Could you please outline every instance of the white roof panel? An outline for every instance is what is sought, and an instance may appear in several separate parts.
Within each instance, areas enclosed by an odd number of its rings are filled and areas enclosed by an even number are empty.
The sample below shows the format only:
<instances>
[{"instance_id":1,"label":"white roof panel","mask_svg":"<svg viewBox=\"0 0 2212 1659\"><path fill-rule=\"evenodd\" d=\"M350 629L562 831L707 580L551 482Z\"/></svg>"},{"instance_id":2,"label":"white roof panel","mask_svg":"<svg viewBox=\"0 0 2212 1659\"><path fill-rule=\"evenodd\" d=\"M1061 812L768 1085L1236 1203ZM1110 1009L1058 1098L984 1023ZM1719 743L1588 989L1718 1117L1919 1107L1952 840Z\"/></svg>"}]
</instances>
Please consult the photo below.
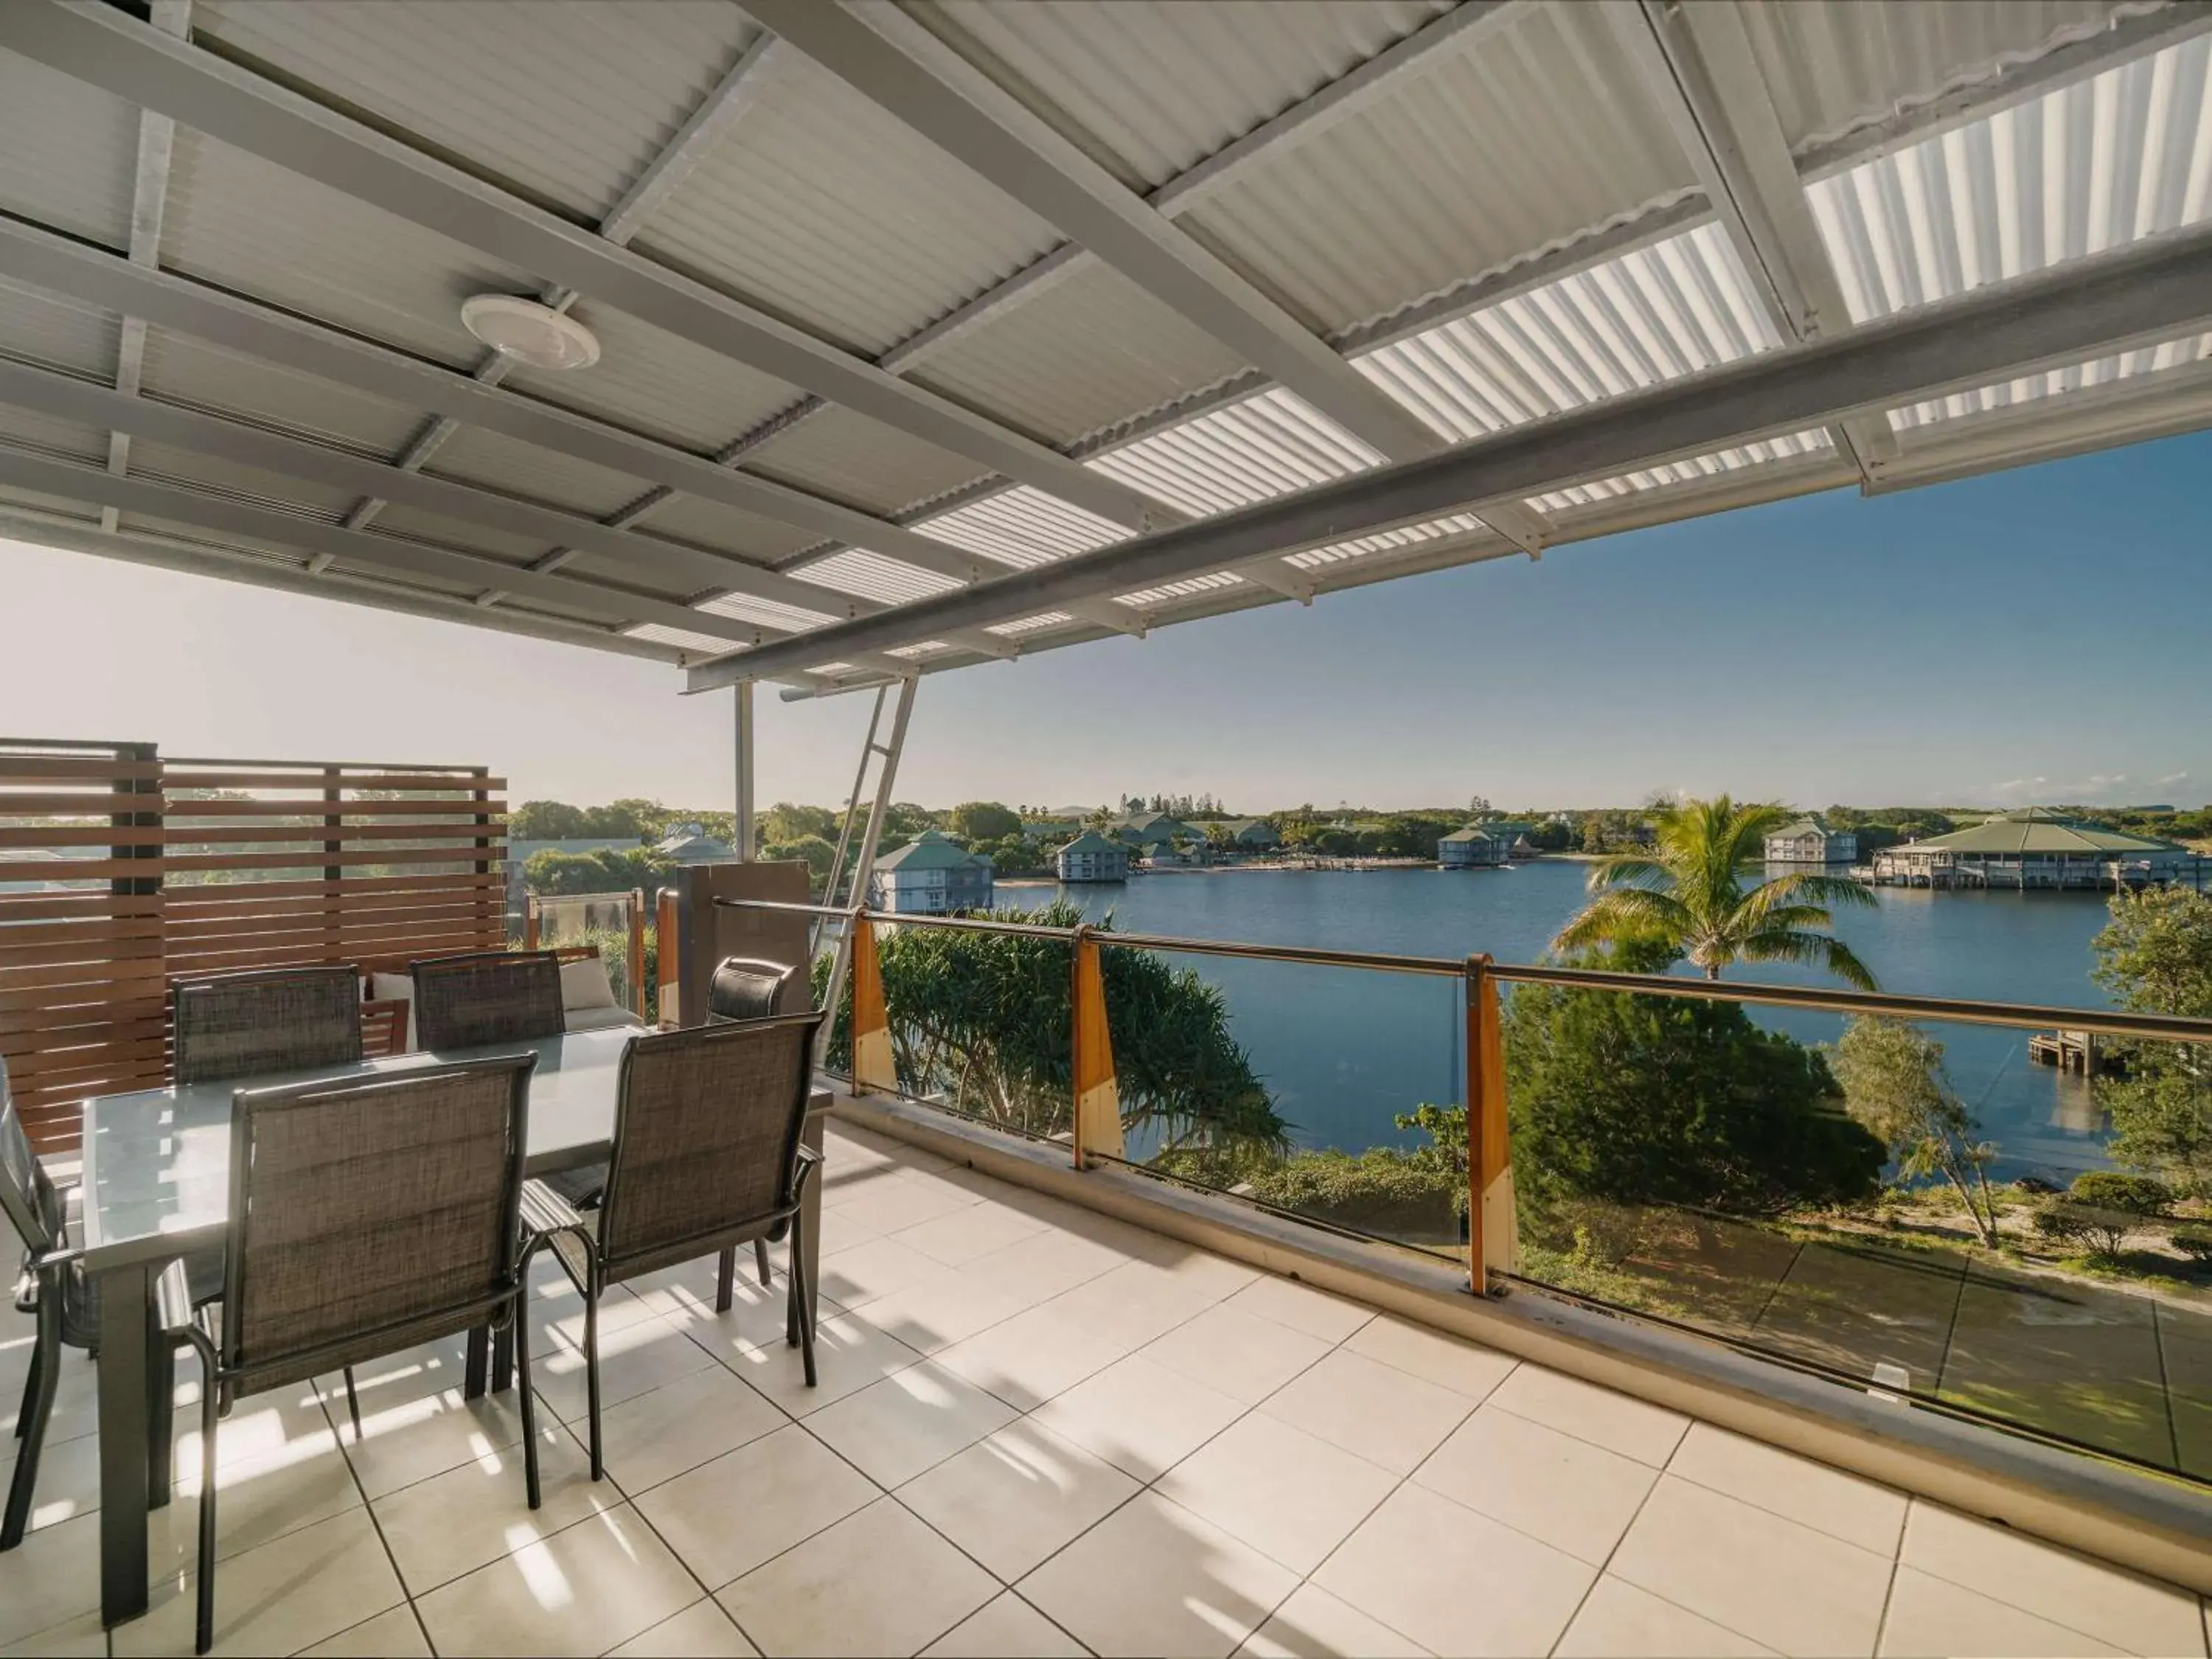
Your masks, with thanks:
<instances>
[{"instance_id":1,"label":"white roof panel","mask_svg":"<svg viewBox=\"0 0 2212 1659\"><path fill-rule=\"evenodd\" d=\"M878 355L1064 240L1058 233L806 59L779 50L744 115L674 191L635 239L638 249L870 356Z\"/></svg>"},{"instance_id":2,"label":"white roof panel","mask_svg":"<svg viewBox=\"0 0 2212 1659\"><path fill-rule=\"evenodd\" d=\"M797 580L814 583L834 591L889 604L906 603L952 590L962 585L951 577L883 557L861 549L845 549L826 557L792 568L787 573Z\"/></svg>"},{"instance_id":3,"label":"white roof panel","mask_svg":"<svg viewBox=\"0 0 2212 1659\"><path fill-rule=\"evenodd\" d=\"M64 298L0 282L0 355L86 375L111 378L114 371L121 336L121 319L111 313L69 302Z\"/></svg>"},{"instance_id":4,"label":"white roof panel","mask_svg":"<svg viewBox=\"0 0 2212 1659\"><path fill-rule=\"evenodd\" d=\"M595 0L590 4L513 4L501 0L382 0L368 7L301 3L297 0L200 0L192 15L195 31L290 77L313 85L536 198L595 221L604 216L700 103L757 31L738 9L710 0Z\"/></svg>"},{"instance_id":5,"label":"white roof panel","mask_svg":"<svg viewBox=\"0 0 2212 1659\"><path fill-rule=\"evenodd\" d=\"M1187 419L1093 458L1086 464L1195 517L1202 517L1374 467L1382 458L1285 389L1273 388L1232 404Z\"/></svg>"},{"instance_id":6,"label":"white roof panel","mask_svg":"<svg viewBox=\"0 0 2212 1659\"><path fill-rule=\"evenodd\" d=\"M138 112L128 103L28 60L0 52L0 210L120 250L129 244L139 129Z\"/></svg>"},{"instance_id":7,"label":"white roof panel","mask_svg":"<svg viewBox=\"0 0 2212 1659\"><path fill-rule=\"evenodd\" d=\"M185 335L149 327L142 364L142 388L146 395L280 429L380 460L392 459L428 422L428 416L257 358L234 354Z\"/></svg>"},{"instance_id":8,"label":"white roof panel","mask_svg":"<svg viewBox=\"0 0 2212 1659\"><path fill-rule=\"evenodd\" d=\"M917 532L1012 567L1026 568L1048 563L1125 538L1130 532L1066 502L1024 485L971 502L948 512L915 520L910 526Z\"/></svg>"}]
</instances>

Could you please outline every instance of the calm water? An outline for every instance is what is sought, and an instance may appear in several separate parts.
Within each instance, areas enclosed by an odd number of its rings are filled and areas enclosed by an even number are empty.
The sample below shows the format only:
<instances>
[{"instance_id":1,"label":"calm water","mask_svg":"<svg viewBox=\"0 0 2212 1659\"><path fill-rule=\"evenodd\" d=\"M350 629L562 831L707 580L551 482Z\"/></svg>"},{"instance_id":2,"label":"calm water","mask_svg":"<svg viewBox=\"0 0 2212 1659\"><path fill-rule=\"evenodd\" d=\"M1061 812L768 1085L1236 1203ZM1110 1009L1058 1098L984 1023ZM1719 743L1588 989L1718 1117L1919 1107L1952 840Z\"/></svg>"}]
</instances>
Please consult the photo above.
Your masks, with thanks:
<instances>
[{"instance_id":1,"label":"calm water","mask_svg":"<svg viewBox=\"0 0 2212 1659\"><path fill-rule=\"evenodd\" d=\"M1556 929L1583 901L1584 864L1541 861L1504 870L1221 873L1142 876L1120 886L1001 885L999 902L1034 908L1062 895L1129 932L1455 957L1486 950L1504 963L1539 961ZM1390 1118L1421 1102L1461 1099L1463 1018L1455 982L1372 972L1190 957L1180 959L1224 992L1235 1029L1304 1145L1352 1148L1403 1140ZM2105 901L2094 894L1945 893L1877 889L1878 909L1844 911L1836 930L1871 967L1886 991L2087 1007L2110 1002L2091 980L2089 940L2105 922ZM2105 1129L2082 1082L2027 1063L2027 1032L1952 1025L1929 1028L1945 1044L1953 1081L2002 1150L2000 1173L2065 1176L2101 1164ZM1757 1016L1806 1042L1833 1042L1840 1020L1790 1012ZM1736 969L1731 978L1833 985L1820 972L1782 964Z\"/></svg>"}]
</instances>

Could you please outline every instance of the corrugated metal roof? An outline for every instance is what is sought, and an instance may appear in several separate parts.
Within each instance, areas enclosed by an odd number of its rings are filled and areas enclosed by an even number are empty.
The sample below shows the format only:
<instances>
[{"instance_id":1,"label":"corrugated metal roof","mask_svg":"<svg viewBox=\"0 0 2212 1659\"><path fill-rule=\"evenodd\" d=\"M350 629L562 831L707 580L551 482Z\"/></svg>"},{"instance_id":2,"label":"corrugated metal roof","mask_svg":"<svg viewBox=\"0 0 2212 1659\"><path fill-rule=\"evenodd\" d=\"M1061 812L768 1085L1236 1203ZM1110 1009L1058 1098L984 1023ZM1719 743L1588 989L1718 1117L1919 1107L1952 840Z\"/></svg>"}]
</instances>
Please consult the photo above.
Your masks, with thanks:
<instances>
[{"instance_id":1,"label":"corrugated metal roof","mask_svg":"<svg viewBox=\"0 0 2212 1659\"><path fill-rule=\"evenodd\" d=\"M738 620L757 623L787 631L802 631L826 625L841 618L831 614L744 595L730 594L702 602L695 608Z\"/></svg>"},{"instance_id":2,"label":"corrugated metal roof","mask_svg":"<svg viewBox=\"0 0 2212 1659\"><path fill-rule=\"evenodd\" d=\"M832 406L778 434L744 457L744 469L842 500L878 514L892 514L912 504L928 501L978 477L977 463L940 449L844 408Z\"/></svg>"},{"instance_id":3,"label":"corrugated metal roof","mask_svg":"<svg viewBox=\"0 0 2212 1659\"><path fill-rule=\"evenodd\" d=\"M951 511L913 521L914 531L1009 566L1028 568L1054 562L1126 538L1130 532L1073 505L1024 485L971 502Z\"/></svg>"},{"instance_id":4,"label":"corrugated metal roof","mask_svg":"<svg viewBox=\"0 0 2212 1659\"><path fill-rule=\"evenodd\" d=\"M105 463L108 452L108 437L105 431L10 404L0 404L0 444L56 459Z\"/></svg>"},{"instance_id":5,"label":"corrugated metal roof","mask_svg":"<svg viewBox=\"0 0 2212 1659\"><path fill-rule=\"evenodd\" d=\"M738 647L730 641L655 623L647 623L626 628L621 631L629 637L672 647L705 657L721 656Z\"/></svg>"},{"instance_id":6,"label":"corrugated metal roof","mask_svg":"<svg viewBox=\"0 0 2212 1659\"><path fill-rule=\"evenodd\" d=\"M1031 634L1065 626L1075 619L1066 613L1054 611L990 626L985 630L992 634L1010 638L1018 638Z\"/></svg>"},{"instance_id":7,"label":"corrugated metal roof","mask_svg":"<svg viewBox=\"0 0 2212 1659\"><path fill-rule=\"evenodd\" d=\"M128 246L140 119L136 108L117 98L11 54L0 53L0 210L119 249Z\"/></svg>"},{"instance_id":8,"label":"corrugated metal roof","mask_svg":"<svg viewBox=\"0 0 2212 1659\"><path fill-rule=\"evenodd\" d=\"M679 495L667 498L652 508L640 523L656 535L765 563L793 555L818 538L807 532L697 497Z\"/></svg>"},{"instance_id":9,"label":"corrugated metal roof","mask_svg":"<svg viewBox=\"0 0 2212 1659\"><path fill-rule=\"evenodd\" d=\"M1356 366L1449 441L1460 442L1718 366L1780 344L1726 235L1709 222L1361 356Z\"/></svg>"},{"instance_id":10,"label":"corrugated metal roof","mask_svg":"<svg viewBox=\"0 0 2212 1659\"><path fill-rule=\"evenodd\" d=\"M1008 305L908 370L908 378L995 416L1048 443L1070 447L1103 429L1212 385L1245 368L1240 357L1119 274L1088 260L1035 295Z\"/></svg>"},{"instance_id":11,"label":"corrugated metal roof","mask_svg":"<svg viewBox=\"0 0 2212 1659\"><path fill-rule=\"evenodd\" d=\"M2212 36L2200 36L1858 165L1813 185L1809 195L1856 322L1946 298L2212 217ZM1900 430L2170 368L2201 357L2204 343L2191 338L1891 411L1891 425Z\"/></svg>"},{"instance_id":12,"label":"corrugated metal roof","mask_svg":"<svg viewBox=\"0 0 2212 1659\"><path fill-rule=\"evenodd\" d=\"M1111 5L1036 5L1030 0L935 0L915 9L921 20L964 52L998 60L1033 106L1133 188L1154 188L1451 8L1448 0L1218 0L1200 6L1181 0L1118 0Z\"/></svg>"},{"instance_id":13,"label":"corrugated metal roof","mask_svg":"<svg viewBox=\"0 0 2212 1659\"><path fill-rule=\"evenodd\" d=\"M461 326L459 313L463 300L483 290L520 294L534 287L526 276L436 234L180 125L176 131L161 248L163 267L210 282L459 368L473 368L483 349Z\"/></svg>"},{"instance_id":14,"label":"corrugated metal roof","mask_svg":"<svg viewBox=\"0 0 2212 1659\"><path fill-rule=\"evenodd\" d=\"M80 374L112 378L119 349L121 319L112 313L70 303L37 290L18 288L0 281L0 355Z\"/></svg>"},{"instance_id":15,"label":"corrugated metal roof","mask_svg":"<svg viewBox=\"0 0 2212 1659\"><path fill-rule=\"evenodd\" d=\"M962 585L950 577L885 558L861 549L846 549L827 557L791 569L788 574L797 580L814 583L834 591L890 604L907 603L953 589Z\"/></svg>"},{"instance_id":16,"label":"corrugated metal roof","mask_svg":"<svg viewBox=\"0 0 2212 1659\"><path fill-rule=\"evenodd\" d=\"M678 186L635 239L635 247L873 356L1055 246L1061 235L806 58L779 52L744 118Z\"/></svg>"},{"instance_id":17,"label":"corrugated metal roof","mask_svg":"<svg viewBox=\"0 0 2212 1659\"><path fill-rule=\"evenodd\" d=\"M470 520L460 520L392 503L377 515L372 533L386 533L447 548L468 551L520 566L544 556L552 550L551 544L489 527Z\"/></svg>"},{"instance_id":18,"label":"corrugated metal roof","mask_svg":"<svg viewBox=\"0 0 2212 1659\"><path fill-rule=\"evenodd\" d=\"M611 515L641 495L647 487L633 477L547 451L480 428L464 426L456 428L422 469L428 475L538 501L597 519Z\"/></svg>"},{"instance_id":19,"label":"corrugated metal roof","mask_svg":"<svg viewBox=\"0 0 2212 1659\"><path fill-rule=\"evenodd\" d=\"M1990 80L2004 68L2034 62L2053 48L2101 33L2114 17L2157 9L2166 0L2115 5L2106 0L1742 0L1738 8L1770 95L1793 152L1808 150L1951 92Z\"/></svg>"},{"instance_id":20,"label":"corrugated metal roof","mask_svg":"<svg viewBox=\"0 0 2212 1659\"><path fill-rule=\"evenodd\" d=\"M1382 458L1292 393L1277 387L1164 428L1146 437L1096 456L1086 464L1195 517L1203 517L1280 494L1304 489L1379 465Z\"/></svg>"},{"instance_id":21,"label":"corrugated metal roof","mask_svg":"<svg viewBox=\"0 0 2212 1659\"><path fill-rule=\"evenodd\" d=\"M588 369L554 372L520 368L511 370L503 383L508 389L703 453L716 453L802 395L787 383L696 347L647 323L586 298L572 313L599 337L601 359Z\"/></svg>"},{"instance_id":22,"label":"corrugated metal roof","mask_svg":"<svg viewBox=\"0 0 2212 1659\"><path fill-rule=\"evenodd\" d=\"M1133 609L1147 611L1170 606L1175 601L1243 585L1245 580L1231 572L1223 571L1165 583L1117 596L1115 602Z\"/></svg>"},{"instance_id":23,"label":"corrugated metal roof","mask_svg":"<svg viewBox=\"0 0 2212 1659\"><path fill-rule=\"evenodd\" d=\"M1662 492L1674 486L1691 484L1723 475L1832 451L1832 443L1824 429L1798 433L1577 485L1538 497L1534 504L1548 513L1566 514L1573 509L1644 492Z\"/></svg>"},{"instance_id":24,"label":"corrugated metal roof","mask_svg":"<svg viewBox=\"0 0 2212 1659\"><path fill-rule=\"evenodd\" d=\"M205 494L336 524L356 498L344 491L240 465L219 458L139 438L133 440L129 458L131 475L155 481L187 485ZM100 448L103 460L106 450L104 441Z\"/></svg>"},{"instance_id":25,"label":"corrugated metal roof","mask_svg":"<svg viewBox=\"0 0 2212 1659\"><path fill-rule=\"evenodd\" d=\"M1488 537L1510 546L1473 514L1455 515L1289 555L1284 562L1294 567L1313 569L1364 557L1372 554L1394 551L1449 537Z\"/></svg>"},{"instance_id":26,"label":"corrugated metal roof","mask_svg":"<svg viewBox=\"0 0 2212 1659\"><path fill-rule=\"evenodd\" d=\"M1863 321L2077 258L2212 216L2212 36L2201 36L1859 165L1812 185L1809 195L1855 321Z\"/></svg>"},{"instance_id":27,"label":"corrugated metal roof","mask_svg":"<svg viewBox=\"0 0 2212 1659\"><path fill-rule=\"evenodd\" d=\"M509 3L506 0L384 0L367 8L305 4L289 0L200 0L192 17L196 33L315 87L538 198L595 221L605 216L758 32L736 7L705 0L597 0L588 6Z\"/></svg>"},{"instance_id":28,"label":"corrugated metal roof","mask_svg":"<svg viewBox=\"0 0 2212 1659\"><path fill-rule=\"evenodd\" d=\"M1494 268L1675 199L1695 188L1695 175L1661 114L1650 103L1599 7L1569 3L1531 9L1473 44L1439 52L1432 66L1303 143L1279 148L1177 221L1272 292L1320 332L1343 331Z\"/></svg>"},{"instance_id":29,"label":"corrugated metal roof","mask_svg":"<svg viewBox=\"0 0 2212 1659\"><path fill-rule=\"evenodd\" d=\"M428 418L426 415L252 357L234 354L187 336L149 327L142 364L142 388L148 396L266 425L381 460L393 458Z\"/></svg>"}]
</instances>

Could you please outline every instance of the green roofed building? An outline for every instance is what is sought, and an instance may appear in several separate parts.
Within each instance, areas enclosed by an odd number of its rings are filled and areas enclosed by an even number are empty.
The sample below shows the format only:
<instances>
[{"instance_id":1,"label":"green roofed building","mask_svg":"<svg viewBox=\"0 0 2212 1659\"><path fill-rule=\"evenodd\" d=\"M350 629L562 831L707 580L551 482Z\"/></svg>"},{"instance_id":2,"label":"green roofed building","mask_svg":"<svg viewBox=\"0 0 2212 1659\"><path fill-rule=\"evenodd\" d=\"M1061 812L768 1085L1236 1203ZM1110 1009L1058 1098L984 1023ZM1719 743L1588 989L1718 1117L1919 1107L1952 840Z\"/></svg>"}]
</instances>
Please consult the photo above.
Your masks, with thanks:
<instances>
[{"instance_id":1,"label":"green roofed building","mask_svg":"<svg viewBox=\"0 0 2212 1659\"><path fill-rule=\"evenodd\" d=\"M1998 815L1968 828L1885 849L1876 855L1871 876L1875 884L1936 888L2084 889L2147 886L2202 879L2203 861L2179 845L2062 817L2044 808L2028 808Z\"/></svg>"},{"instance_id":2,"label":"green roofed building","mask_svg":"<svg viewBox=\"0 0 2212 1659\"><path fill-rule=\"evenodd\" d=\"M1469 825L1439 838L1438 846L1438 866L1444 869L1497 866L1507 863L1510 848L1510 842L1490 834L1485 827Z\"/></svg>"},{"instance_id":3,"label":"green roofed building","mask_svg":"<svg viewBox=\"0 0 2212 1659\"><path fill-rule=\"evenodd\" d=\"M1129 875L1130 853L1127 846L1093 831L1088 831L1059 849L1055 856L1057 878L1064 884L1125 881Z\"/></svg>"},{"instance_id":4,"label":"green roofed building","mask_svg":"<svg viewBox=\"0 0 2212 1659\"><path fill-rule=\"evenodd\" d=\"M871 884L870 908L896 914L941 914L989 908L994 897L994 868L988 857L970 853L938 830L925 830L906 845L877 859Z\"/></svg>"}]
</instances>

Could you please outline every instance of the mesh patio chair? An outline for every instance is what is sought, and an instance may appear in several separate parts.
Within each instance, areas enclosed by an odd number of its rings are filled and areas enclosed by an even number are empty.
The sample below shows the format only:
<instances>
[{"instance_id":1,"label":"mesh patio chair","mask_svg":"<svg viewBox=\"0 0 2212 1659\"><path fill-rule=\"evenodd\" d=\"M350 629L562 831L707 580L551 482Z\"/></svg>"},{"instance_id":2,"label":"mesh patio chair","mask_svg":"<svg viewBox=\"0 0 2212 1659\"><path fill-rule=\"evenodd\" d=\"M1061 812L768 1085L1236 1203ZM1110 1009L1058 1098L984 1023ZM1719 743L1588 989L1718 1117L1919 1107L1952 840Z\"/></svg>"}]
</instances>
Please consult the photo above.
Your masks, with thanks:
<instances>
[{"instance_id":1,"label":"mesh patio chair","mask_svg":"<svg viewBox=\"0 0 2212 1659\"><path fill-rule=\"evenodd\" d=\"M239 1092L233 1103L229 1216L221 1304L196 1313L182 1304L185 1286L164 1279L159 1299L161 1326L198 1348L204 1369L196 1652L205 1654L212 1642L217 1421L240 1399L485 1324L512 1326L520 1376L526 1498L533 1510L541 1502L524 1296L520 1200L524 1187L529 1082L535 1055L495 1057L416 1071Z\"/></svg>"},{"instance_id":2,"label":"mesh patio chair","mask_svg":"<svg viewBox=\"0 0 2212 1659\"><path fill-rule=\"evenodd\" d=\"M598 1305L604 1287L714 1253L749 1242L789 1239L786 1340L802 1348L807 1386L816 1383L810 1270L801 1200L817 1158L801 1141L811 1089L812 1045L823 1015L811 1012L640 1037L622 1060L611 1154L605 1194L598 1210L579 1212L541 1182L531 1182L523 1198L532 1249L550 1246L586 1301L585 1345L592 1479L603 1474L598 1342Z\"/></svg>"},{"instance_id":3,"label":"mesh patio chair","mask_svg":"<svg viewBox=\"0 0 2212 1659\"><path fill-rule=\"evenodd\" d=\"M419 960L412 963L416 1044L425 1051L441 1052L533 1041L562 1035L565 1030L559 960L552 951L487 951Z\"/></svg>"},{"instance_id":4,"label":"mesh patio chair","mask_svg":"<svg viewBox=\"0 0 2212 1659\"><path fill-rule=\"evenodd\" d=\"M53 1408L64 1348L89 1352L96 1342L100 1315L95 1288L74 1256L77 1189L58 1188L36 1158L9 1093L5 1063L0 1061L0 1209L23 1248L23 1260L14 1294L17 1310L36 1316L35 1337L14 1434L22 1442L12 1472L0 1538L0 1551L15 1548L27 1529L45 1437ZM153 1356L154 1385L149 1400L151 1499L155 1506L167 1502L173 1441L173 1344L162 1343ZM220 1295L220 1258L211 1256L195 1263L181 1292L186 1302ZM187 1269L172 1262L171 1270L181 1277Z\"/></svg>"},{"instance_id":5,"label":"mesh patio chair","mask_svg":"<svg viewBox=\"0 0 2212 1659\"><path fill-rule=\"evenodd\" d=\"M805 983L799 966L732 957L723 960L711 979L708 998L708 1024L774 1018L781 1002L788 1012L799 1012L805 1004L792 1006ZM544 1182L579 1211L598 1207L605 1185L608 1166L602 1163L542 1176ZM733 1249L723 1251L717 1302L719 1310L727 1311L732 1298L736 1255ZM766 1238L755 1239L756 1271L763 1289L773 1280Z\"/></svg>"},{"instance_id":6,"label":"mesh patio chair","mask_svg":"<svg viewBox=\"0 0 2212 1659\"><path fill-rule=\"evenodd\" d=\"M173 1079L179 1085L246 1078L352 1063L362 1058L361 1002L358 971L350 965L228 974L179 982L173 992Z\"/></svg>"}]
</instances>

